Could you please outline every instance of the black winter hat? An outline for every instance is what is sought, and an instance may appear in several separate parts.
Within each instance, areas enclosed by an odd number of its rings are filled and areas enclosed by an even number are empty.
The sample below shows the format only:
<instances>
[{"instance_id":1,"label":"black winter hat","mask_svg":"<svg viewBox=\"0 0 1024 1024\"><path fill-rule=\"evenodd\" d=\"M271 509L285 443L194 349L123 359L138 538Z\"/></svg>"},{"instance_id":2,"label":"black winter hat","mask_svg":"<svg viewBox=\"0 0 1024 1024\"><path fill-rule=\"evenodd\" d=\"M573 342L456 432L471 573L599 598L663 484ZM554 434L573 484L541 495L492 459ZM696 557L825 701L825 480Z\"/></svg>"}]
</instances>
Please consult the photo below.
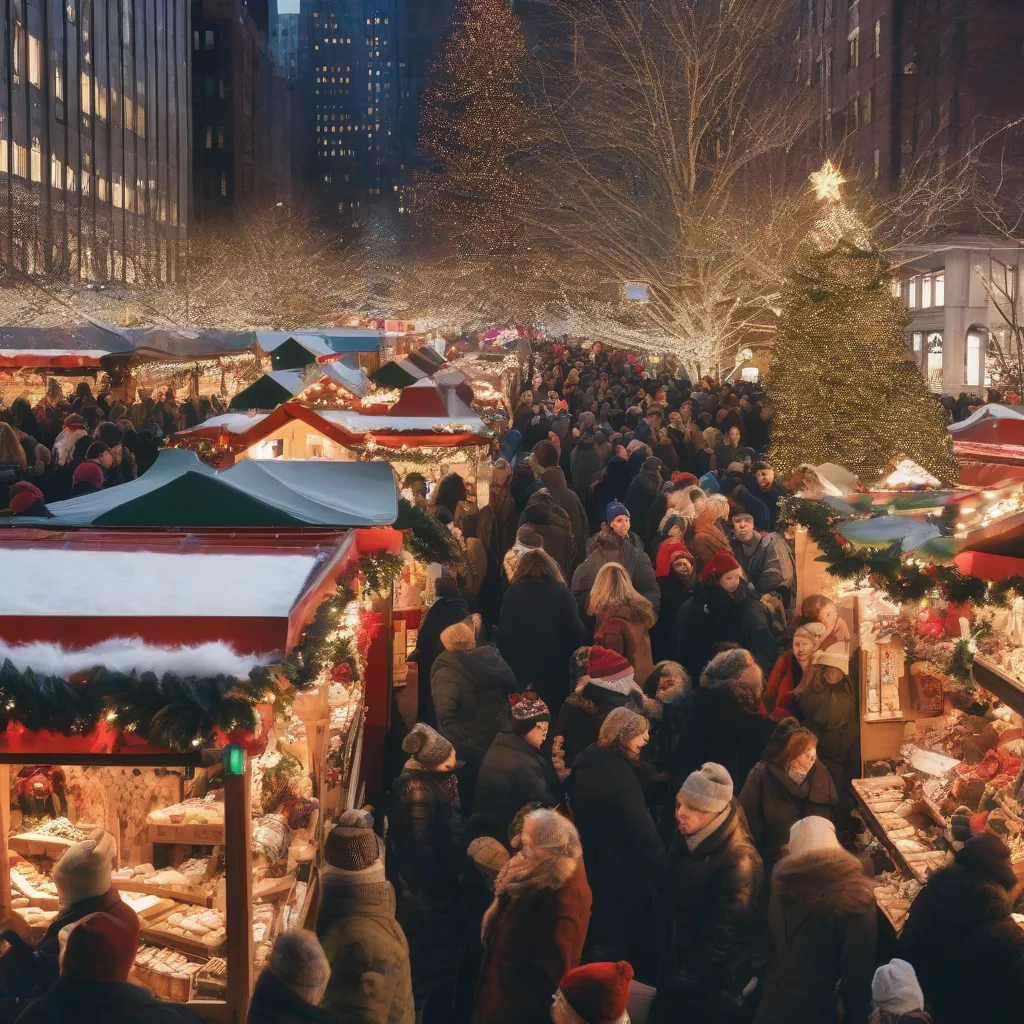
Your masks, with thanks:
<instances>
[{"instance_id":1,"label":"black winter hat","mask_svg":"<svg viewBox=\"0 0 1024 1024\"><path fill-rule=\"evenodd\" d=\"M118 428L116 424L109 422L105 422L100 424L95 433L96 439L102 442L112 449L123 443L123 432Z\"/></svg>"},{"instance_id":2,"label":"black winter hat","mask_svg":"<svg viewBox=\"0 0 1024 1024\"><path fill-rule=\"evenodd\" d=\"M998 837L991 833L983 832L967 841L955 855L955 862L963 867L983 873L1000 884L1004 889L1011 890L1016 886L1018 880L1012 868L1010 851Z\"/></svg>"}]
</instances>

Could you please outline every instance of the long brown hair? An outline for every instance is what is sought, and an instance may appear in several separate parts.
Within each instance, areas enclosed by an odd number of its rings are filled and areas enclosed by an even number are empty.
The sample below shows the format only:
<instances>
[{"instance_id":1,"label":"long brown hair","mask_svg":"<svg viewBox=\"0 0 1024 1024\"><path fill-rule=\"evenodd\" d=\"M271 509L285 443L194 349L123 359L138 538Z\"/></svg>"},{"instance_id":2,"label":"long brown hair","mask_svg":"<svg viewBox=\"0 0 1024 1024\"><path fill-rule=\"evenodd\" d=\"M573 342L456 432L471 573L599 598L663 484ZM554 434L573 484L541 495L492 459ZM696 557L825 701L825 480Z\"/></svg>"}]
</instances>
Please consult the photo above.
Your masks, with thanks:
<instances>
[{"instance_id":1,"label":"long brown hair","mask_svg":"<svg viewBox=\"0 0 1024 1024\"><path fill-rule=\"evenodd\" d=\"M510 583L515 584L525 579L554 580L565 585L565 580L559 567L552 557L540 547L524 552L519 558Z\"/></svg>"},{"instance_id":2,"label":"long brown hair","mask_svg":"<svg viewBox=\"0 0 1024 1024\"><path fill-rule=\"evenodd\" d=\"M24 449L13 428L7 423L0 422L0 463L17 464L23 471L27 466L27 461Z\"/></svg>"},{"instance_id":3,"label":"long brown hair","mask_svg":"<svg viewBox=\"0 0 1024 1024\"><path fill-rule=\"evenodd\" d=\"M638 621L649 627L657 620L651 602L636 591L632 584L628 574L620 563L612 561L604 564L598 572L590 592L588 603L588 614L600 619L611 612L634 621Z\"/></svg>"}]
</instances>

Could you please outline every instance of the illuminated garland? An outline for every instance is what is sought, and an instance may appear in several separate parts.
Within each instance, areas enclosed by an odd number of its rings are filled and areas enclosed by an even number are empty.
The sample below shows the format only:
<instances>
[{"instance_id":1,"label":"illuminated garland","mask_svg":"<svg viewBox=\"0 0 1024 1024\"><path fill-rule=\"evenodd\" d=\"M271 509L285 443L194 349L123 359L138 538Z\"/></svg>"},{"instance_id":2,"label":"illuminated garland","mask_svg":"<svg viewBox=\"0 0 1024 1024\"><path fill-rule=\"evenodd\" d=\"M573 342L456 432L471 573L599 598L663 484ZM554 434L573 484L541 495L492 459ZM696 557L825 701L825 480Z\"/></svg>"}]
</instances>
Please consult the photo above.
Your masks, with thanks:
<instances>
[{"instance_id":1,"label":"illuminated garland","mask_svg":"<svg viewBox=\"0 0 1024 1024\"><path fill-rule=\"evenodd\" d=\"M466 553L457 540L446 528L423 509L404 498L400 498L398 516L394 525L396 529L405 531L404 545L418 561L426 564L437 563L448 566L459 572L471 573Z\"/></svg>"},{"instance_id":2,"label":"illuminated garland","mask_svg":"<svg viewBox=\"0 0 1024 1024\"><path fill-rule=\"evenodd\" d=\"M113 723L153 745L168 750L189 751L212 741L216 731L258 733L261 723L256 706L274 697L286 704L290 695L280 692L279 677L286 678L297 692L314 687L322 671L345 663L359 671L352 638L338 632L339 617L355 595L350 583L344 581L319 605L298 646L279 663L253 668L245 680L222 674L206 677L165 674L109 672L104 666L92 670L82 682L71 683L61 677L37 675L30 667L21 672L7 659L0 668L0 731L15 723L27 729L76 736L88 734L102 722Z\"/></svg>"},{"instance_id":3,"label":"illuminated garland","mask_svg":"<svg viewBox=\"0 0 1024 1024\"><path fill-rule=\"evenodd\" d=\"M956 565L923 565L903 557L899 542L876 548L858 548L848 543L835 529L844 518L827 504L793 496L779 502L780 523L803 527L820 550L829 574L846 580L864 580L897 603L921 600L935 595L952 602L1007 606L1015 597L1024 597L1024 576L1015 575L994 583L973 575L962 573Z\"/></svg>"},{"instance_id":4,"label":"illuminated garland","mask_svg":"<svg viewBox=\"0 0 1024 1024\"><path fill-rule=\"evenodd\" d=\"M364 578L366 589L375 593L382 594L389 592L393 584L404 568L405 560L399 555L384 552L361 555L358 564L359 570Z\"/></svg>"}]
</instances>

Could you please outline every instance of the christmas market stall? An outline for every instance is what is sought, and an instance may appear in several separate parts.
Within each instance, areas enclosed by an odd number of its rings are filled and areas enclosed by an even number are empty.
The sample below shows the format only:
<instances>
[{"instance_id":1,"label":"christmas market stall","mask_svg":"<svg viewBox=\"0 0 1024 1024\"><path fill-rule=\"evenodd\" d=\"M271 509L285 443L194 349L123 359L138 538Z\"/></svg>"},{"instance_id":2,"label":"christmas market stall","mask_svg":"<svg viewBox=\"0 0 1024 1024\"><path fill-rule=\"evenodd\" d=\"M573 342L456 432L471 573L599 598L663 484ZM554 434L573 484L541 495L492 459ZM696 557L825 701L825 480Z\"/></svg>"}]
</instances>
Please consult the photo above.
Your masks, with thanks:
<instances>
[{"instance_id":1,"label":"christmas market stall","mask_svg":"<svg viewBox=\"0 0 1024 1024\"><path fill-rule=\"evenodd\" d=\"M397 555L403 535L388 526L364 525L395 520L398 497L387 466L294 466L266 472L254 462L217 475L187 452L169 452L173 462L190 459L200 468L182 473L124 504L140 513L132 529L72 528L90 517L64 506L46 526L12 525L0 533L0 551L7 577L21 582L0 593L0 782L11 798L0 802L0 902L39 935L58 913L52 866L66 849L98 827L110 832L115 846L114 885L140 917L142 940L132 977L162 997L183 1002L200 999L203 1016L242 1024L254 979L278 930L302 924L315 909L320 841L326 821L377 792L389 695L389 651L377 567ZM236 488L235 523L227 529L187 524L212 518L186 514L183 488L232 476L236 482L196 499L214 502ZM171 479L179 491L159 533L146 528ZM259 502L280 512L280 525L241 518ZM348 514L326 501L347 477Z\"/></svg>"},{"instance_id":2,"label":"christmas market stall","mask_svg":"<svg viewBox=\"0 0 1024 1024\"><path fill-rule=\"evenodd\" d=\"M1009 479L1024 479L1024 407L989 404L980 408L965 420L950 425L948 429L953 440L954 451L960 463L960 481L963 486L988 487Z\"/></svg>"},{"instance_id":3,"label":"christmas market stall","mask_svg":"<svg viewBox=\"0 0 1024 1024\"><path fill-rule=\"evenodd\" d=\"M951 491L911 489L788 501L786 514L795 528L797 551L810 546L825 574L802 593L820 592L833 597L850 633L851 673L859 685L861 778L852 781L854 804L869 831L878 878L877 901L898 935L919 886L970 836L986 829L998 834L1009 846L1015 870L1024 879L1024 774L1021 770L1024 678L1024 488L1012 480L997 489Z\"/></svg>"}]
</instances>

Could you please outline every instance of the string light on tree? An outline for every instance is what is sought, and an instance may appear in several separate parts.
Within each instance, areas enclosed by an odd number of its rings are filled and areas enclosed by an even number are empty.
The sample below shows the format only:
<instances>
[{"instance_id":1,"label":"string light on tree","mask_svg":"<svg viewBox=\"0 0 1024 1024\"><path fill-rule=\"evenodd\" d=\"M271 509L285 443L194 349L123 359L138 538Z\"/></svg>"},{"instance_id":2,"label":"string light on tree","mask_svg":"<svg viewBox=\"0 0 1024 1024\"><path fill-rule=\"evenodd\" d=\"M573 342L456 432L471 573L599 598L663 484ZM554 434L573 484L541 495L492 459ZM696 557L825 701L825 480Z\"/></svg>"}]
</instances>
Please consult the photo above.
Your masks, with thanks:
<instances>
[{"instance_id":1,"label":"string light on tree","mask_svg":"<svg viewBox=\"0 0 1024 1024\"><path fill-rule=\"evenodd\" d=\"M822 208L820 216L798 248L786 282L767 386L774 408L771 459L779 467L832 462L845 466L866 482L879 478L891 460L910 458L945 484L957 480L957 468L941 407L930 394L917 367L906 359L903 333L909 322L909 313L890 291L892 268L873 243L867 230L842 199L843 176L828 162L810 180Z\"/></svg>"}]
</instances>

